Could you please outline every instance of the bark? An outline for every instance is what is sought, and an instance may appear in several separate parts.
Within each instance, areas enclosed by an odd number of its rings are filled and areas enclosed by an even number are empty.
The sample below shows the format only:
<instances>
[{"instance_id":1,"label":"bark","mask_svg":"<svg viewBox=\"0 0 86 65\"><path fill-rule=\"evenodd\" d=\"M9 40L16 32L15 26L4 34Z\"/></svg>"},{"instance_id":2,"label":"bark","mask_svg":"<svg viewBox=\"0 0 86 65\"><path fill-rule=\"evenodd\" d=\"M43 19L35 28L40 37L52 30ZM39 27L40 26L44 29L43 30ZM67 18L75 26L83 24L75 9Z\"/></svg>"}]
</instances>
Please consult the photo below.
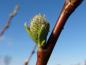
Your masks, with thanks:
<instances>
[{"instance_id":1,"label":"bark","mask_svg":"<svg viewBox=\"0 0 86 65\"><path fill-rule=\"evenodd\" d=\"M36 65L47 65L47 63L53 50L57 40L58 40L58 39L60 35L62 30L63 30L64 26L67 21L67 20L69 17L80 4L81 4L82 0L65 0L64 6L59 17L53 30L48 40L46 45L40 50L38 48L37 57L37 61Z\"/></svg>"}]
</instances>

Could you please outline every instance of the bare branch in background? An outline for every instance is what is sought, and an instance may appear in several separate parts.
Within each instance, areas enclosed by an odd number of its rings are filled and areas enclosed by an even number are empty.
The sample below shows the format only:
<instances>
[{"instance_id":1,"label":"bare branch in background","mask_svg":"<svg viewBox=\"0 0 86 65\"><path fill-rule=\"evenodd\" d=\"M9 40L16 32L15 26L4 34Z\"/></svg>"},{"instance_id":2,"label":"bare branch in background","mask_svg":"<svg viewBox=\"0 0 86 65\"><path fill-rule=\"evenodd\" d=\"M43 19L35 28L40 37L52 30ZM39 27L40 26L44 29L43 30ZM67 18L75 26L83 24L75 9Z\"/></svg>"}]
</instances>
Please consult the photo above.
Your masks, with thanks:
<instances>
[{"instance_id":1,"label":"bare branch in background","mask_svg":"<svg viewBox=\"0 0 86 65\"><path fill-rule=\"evenodd\" d=\"M4 57L4 61L5 65L9 65L11 61L11 57L7 55L7 56Z\"/></svg>"},{"instance_id":2,"label":"bare branch in background","mask_svg":"<svg viewBox=\"0 0 86 65\"><path fill-rule=\"evenodd\" d=\"M86 59L84 62L84 65L86 65Z\"/></svg>"},{"instance_id":3,"label":"bare branch in background","mask_svg":"<svg viewBox=\"0 0 86 65\"><path fill-rule=\"evenodd\" d=\"M0 55L0 65L10 65L12 58L11 56L7 55L4 56Z\"/></svg>"},{"instance_id":4,"label":"bare branch in background","mask_svg":"<svg viewBox=\"0 0 86 65\"><path fill-rule=\"evenodd\" d=\"M29 55L28 59L25 60L24 65L28 65L31 59L31 58L35 52L36 46L37 45L35 45L31 52L30 57Z\"/></svg>"},{"instance_id":5,"label":"bare branch in background","mask_svg":"<svg viewBox=\"0 0 86 65\"><path fill-rule=\"evenodd\" d=\"M12 13L10 13L10 16L7 22L6 23L6 24L0 33L0 38L2 36L9 27L11 23L13 18L17 15L19 8L19 6L18 3Z\"/></svg>"}]
</instances>

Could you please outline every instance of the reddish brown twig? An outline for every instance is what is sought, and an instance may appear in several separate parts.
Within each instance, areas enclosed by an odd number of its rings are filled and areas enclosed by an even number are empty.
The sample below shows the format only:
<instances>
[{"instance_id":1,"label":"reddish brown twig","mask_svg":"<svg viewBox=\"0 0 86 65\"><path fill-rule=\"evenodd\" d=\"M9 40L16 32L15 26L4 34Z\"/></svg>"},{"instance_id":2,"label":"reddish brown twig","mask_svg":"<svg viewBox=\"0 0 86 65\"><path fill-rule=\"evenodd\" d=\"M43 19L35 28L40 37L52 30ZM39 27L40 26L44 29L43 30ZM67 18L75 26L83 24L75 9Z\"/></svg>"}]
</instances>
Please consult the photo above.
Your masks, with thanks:
<instances>
[{"instance_id":1,"label":"reddish brown twig","mask_svg":"<svg viewBox=\"0 0 86 65\"><path fill-rule=\"evenodd\" d=\"M24 65L28 65L31 59L31 58L35 52L36 46L37 45L35 45L31 52L30 56L29 56L27 60L26 58L26 62L25 60Z\"/></svg>"},{"instance_id":2,"label":"reddish brown twig","mask_svg":"<svg viewBox=\"0 0 86 65\"><path fill-rule=\"evenodd\" d=\"M59 36L60 35L63 28L66 22L69 17L80 4L81 4L82 0L65 0L64 6L58 20L57 21L55 26L49 38L47 44L41 49L43 50L39 50L38 48L37 57L37 61L36 65L47 65L47 63L51 54L53 50L57 40L58 40Z\"/></svg>"},{"instance_id":3,"label":"reddish brown twig","mask_svg":"<svg viewBox=\"0 0 86 65\"><path fill-rule=\"evenodd\" d=\"M12 21L12 20L16 15L19 9L19 5L16 5L16 6L12 13L11 13L9 18L7 22L6 23L6 24L0 33L0 38L2 36L9 27Z\"/></svg>"}]
</instances>

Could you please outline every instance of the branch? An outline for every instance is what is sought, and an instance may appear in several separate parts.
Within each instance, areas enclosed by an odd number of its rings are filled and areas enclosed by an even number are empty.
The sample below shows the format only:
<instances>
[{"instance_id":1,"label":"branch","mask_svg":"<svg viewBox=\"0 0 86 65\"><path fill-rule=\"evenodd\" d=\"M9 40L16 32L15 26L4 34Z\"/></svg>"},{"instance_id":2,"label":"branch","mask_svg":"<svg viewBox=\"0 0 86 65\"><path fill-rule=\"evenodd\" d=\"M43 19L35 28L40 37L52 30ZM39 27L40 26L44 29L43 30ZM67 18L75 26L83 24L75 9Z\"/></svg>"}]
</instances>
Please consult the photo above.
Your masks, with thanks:
<instances>
[{"instance_id":1,"label":"branch","mask_svg":"<svg viewBox=\"0 0 86 65\"><path fill-rule=\"evenodd\" d=\"M19 5L17 4L15 8L12 13L11 13L9 18L8 21L7 21L5 26L0 33L0 38L2 36L9 27L11 23L13 18L16 16L19 9Z\"/></svg>"},{"instance_id":2,"label":"branch","mask_svg":"<svg viewBox=\"0 0 86 65\"><path fill-rule=\"evenodd\" d=\"M24 65L28 65L31 59L31 58L35 52L36 46L37 45L35 45L31 52L31 53L28 59L26 59L26 62L25 60Z\"/></svg>"},{"instance_id":3,"label":"branch","mask_svg":"<svg viewBox=\"0 0 86 65\"><path fill-rule=\"evenodd\" d=\"M56 42L58 39L63 29L65 24L69 17L80 4L81 4L82 0L65 0L64 6L59 17L53 30L48 40L46 45L41 49L43 50L39 50L38 48L37 55L37 61L36 65L47 65L47 63L53 50L55 46Z\"/></svg>"}]
</instances>

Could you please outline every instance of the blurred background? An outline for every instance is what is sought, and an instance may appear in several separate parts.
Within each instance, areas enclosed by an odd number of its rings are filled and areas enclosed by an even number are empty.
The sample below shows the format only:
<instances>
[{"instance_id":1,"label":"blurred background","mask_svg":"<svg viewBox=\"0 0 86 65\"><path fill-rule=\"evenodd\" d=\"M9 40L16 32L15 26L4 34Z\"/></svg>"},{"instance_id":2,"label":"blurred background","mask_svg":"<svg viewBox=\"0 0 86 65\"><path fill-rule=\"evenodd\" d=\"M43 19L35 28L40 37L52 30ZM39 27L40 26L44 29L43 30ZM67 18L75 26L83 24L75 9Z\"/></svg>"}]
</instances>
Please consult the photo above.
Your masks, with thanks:
<instances>
[{"instance_id":1,"label":"blurred background","mask_svg":"<svg viewBox=\"0 0 86 65\"><path fill-rule=\"evenodd\" d=\"M43 15L45 15L50 24L50 31L48 36L48 38L54 26L56 21L59 16L59 15L64 3L64 0L0 0L0 32L1 32L6 23L9 18L10 14L13 10L15 8L16 4L18 4L20 8L17 14L12 20L9 28L4 34L4 35L0 37L0 65L24 65L24 61L29 57L32 50L35 44L34 43L30 37L29 37L27 33L24 29L24 23L27 22L29 26L31 18L34 16L40 13ZM63 31L62 32L52 54L48 63L48 65L85 65L86 61L86 21L85 23L86 19L86 0L83 1L83 2L74 12L68 19ZM36 65L36 52L32 57L30 62L29 65Z\"/></svg>"}]
</instances>

